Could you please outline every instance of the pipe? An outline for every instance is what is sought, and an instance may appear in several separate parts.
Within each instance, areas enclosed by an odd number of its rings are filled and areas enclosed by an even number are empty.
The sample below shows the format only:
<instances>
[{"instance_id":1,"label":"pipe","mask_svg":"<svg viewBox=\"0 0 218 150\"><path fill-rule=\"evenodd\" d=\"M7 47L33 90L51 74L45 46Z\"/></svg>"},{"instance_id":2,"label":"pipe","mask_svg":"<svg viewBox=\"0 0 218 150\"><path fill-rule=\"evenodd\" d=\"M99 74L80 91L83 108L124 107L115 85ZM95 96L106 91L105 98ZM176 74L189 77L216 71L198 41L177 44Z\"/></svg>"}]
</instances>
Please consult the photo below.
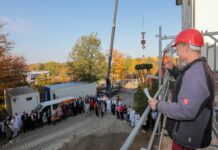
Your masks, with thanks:
<instances>
[{"instance_id":1,"label":"pipe","mask_svg":"<svg viewBox=\"0 0 218 150\"><path fill-rule=\"evenodd\" d=\"M162 33L162 28L160 25L159 30L159 72L158 81L159 79L158 87L160 88L162 80L161 81L162 67L162 39L161 41Z\"/></svg>"}]
</instances>

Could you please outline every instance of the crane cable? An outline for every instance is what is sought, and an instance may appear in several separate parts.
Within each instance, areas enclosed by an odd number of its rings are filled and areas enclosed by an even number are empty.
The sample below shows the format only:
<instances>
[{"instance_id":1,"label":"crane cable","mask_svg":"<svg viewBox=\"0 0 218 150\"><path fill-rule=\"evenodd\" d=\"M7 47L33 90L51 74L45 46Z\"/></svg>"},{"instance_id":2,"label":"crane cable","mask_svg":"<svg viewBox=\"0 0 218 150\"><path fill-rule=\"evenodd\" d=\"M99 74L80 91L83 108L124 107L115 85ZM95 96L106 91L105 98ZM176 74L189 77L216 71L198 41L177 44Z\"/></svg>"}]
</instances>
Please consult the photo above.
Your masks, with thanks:
<instances>
[{"instance_id":1,"label":"crane cable","mask_svg":"<svg viewBox=\"0 0 218 150\"><path fill-rule=\"evenodd\" d=\"M144 56L145 45L146 41L145 38L144 25L144 8L143 10L144 2L143 4L144 0L142 0L142 11L141 9L142 13L142 33L141 31L142 37L141 41L143 53L142 58L144 58L145 54Z\"/></svg>"}]
</instances>

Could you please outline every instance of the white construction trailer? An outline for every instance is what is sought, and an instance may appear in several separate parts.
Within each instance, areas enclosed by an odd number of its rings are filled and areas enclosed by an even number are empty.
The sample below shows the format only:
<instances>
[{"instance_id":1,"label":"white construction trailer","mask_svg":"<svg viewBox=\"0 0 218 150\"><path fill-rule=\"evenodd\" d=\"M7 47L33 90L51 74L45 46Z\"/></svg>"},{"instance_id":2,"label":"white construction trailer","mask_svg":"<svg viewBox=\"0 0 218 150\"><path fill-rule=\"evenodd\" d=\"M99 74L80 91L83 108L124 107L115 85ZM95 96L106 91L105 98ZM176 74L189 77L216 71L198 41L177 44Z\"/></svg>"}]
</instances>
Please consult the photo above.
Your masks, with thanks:
<instances>
[{"instance_id":1,"label":"white construction trailer","mask_svg":"<svg viewBox=\"0 0 218 150\"><path fill-rule=\"evenodd\" d=\"M25 86L21 87L13 88L6 90L5 95L6 99L5 100L5 106L8 114L11 115L15 115L15 113L18 113L20 115L22 115L24 111L27 113L29 113L37 107L40 102L39 92L34 90L29 87Z\"/></svg>"},{"instance_id":2,"label":"white construction trailer","mask_svg":"<svg viewBox=\"0 0 218 150\"><path fill-rule=\"evenodd\" d=\"M94 81L94 83L80 82L67 82L69 83L64 83L52 85L48 85L44 87L45 95L45 101L53 100L59 98L68 96L72 96L77 98L80 97L84 97L88 95L90 95L95 96L97 91L97 85Z\"/></svg>"}]
</instances>

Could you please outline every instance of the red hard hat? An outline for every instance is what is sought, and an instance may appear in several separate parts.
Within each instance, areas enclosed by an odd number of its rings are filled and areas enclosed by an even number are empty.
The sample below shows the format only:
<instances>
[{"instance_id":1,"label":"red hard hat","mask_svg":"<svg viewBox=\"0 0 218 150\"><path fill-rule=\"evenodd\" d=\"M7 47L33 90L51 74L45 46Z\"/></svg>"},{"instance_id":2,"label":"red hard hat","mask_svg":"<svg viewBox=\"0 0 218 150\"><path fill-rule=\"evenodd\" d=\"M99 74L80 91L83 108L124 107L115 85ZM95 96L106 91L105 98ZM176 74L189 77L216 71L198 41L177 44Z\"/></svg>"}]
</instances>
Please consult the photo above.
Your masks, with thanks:
<instances>
[{"instance_id":1,"label":"red hard hat","mask_svg":"<svg viewBox=\"0 0 218 150\"><path fill-rule=\"evenodd\" d=\"M194 29L186 29L182 31L177 35L177 36L175 40L175 44L171 46L174 47L178 44L181 43L185 43L195 46L200 47L204 46L204 41L203 36L198 30Z\"/></svg>"}]
</instances>

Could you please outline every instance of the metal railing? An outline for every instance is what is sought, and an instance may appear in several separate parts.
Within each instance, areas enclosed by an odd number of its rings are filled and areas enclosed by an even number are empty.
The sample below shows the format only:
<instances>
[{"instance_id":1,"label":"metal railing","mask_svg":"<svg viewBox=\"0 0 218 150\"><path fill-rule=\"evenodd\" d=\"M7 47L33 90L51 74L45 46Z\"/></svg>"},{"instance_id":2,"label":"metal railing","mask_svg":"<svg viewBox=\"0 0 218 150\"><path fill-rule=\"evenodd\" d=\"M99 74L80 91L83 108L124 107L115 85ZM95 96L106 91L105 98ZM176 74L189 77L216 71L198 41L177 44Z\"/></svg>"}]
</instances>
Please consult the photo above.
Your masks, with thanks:
<instances>
[{"instance_id":1,"label":"metal railing","mask_svg":"<svg viewBox=\"0 0 218 150\"><path fill-rule=\"evenodd\" d=\"M147 107L143 113L139 121L135 127L133 129L124 143L120 149L121 150L125 150L129 149L129 148L131 145L137 134L141 127L143 123L143 122L147 116L150 111L150 106L147 106ZM163 83L156 93L155 94L153 98L156 99L159 95L163 88L167 84L169 80L169 76L167 76Z\"/></svg>"},{"instance_id":2,"label":"metal railing","mask_svg":"<svg viewBox=\"0 0 218 150\"><path fill-rule=\"evenodd\" d=\"M154 139L157 132L158 128L161 123L161 119L162 113L159 112L158 117L155 123L154 130L153 128L152 134L149 141L147 148L149 150L151 149L154 142ZM168 84L166 88L166 91L165 91L163 100L165 101L166 99L169 87L169 84ZM166 82L168 83L170 82Z\"/></svg>"},{"instance_id":3,"label":"metal railing","mask_svg":"<svg viewBox=\"0 0 218 150\"><path fill-rule=\"evenodd\" d=\"M214 133L218 139L218 122L217 122L215 117L213 117L213 129Z\"/></svg>"},{"instance_id":4,"label":"metal railing","mask_svg":"<svg viewBox=\"0 0 218 150\"><path fill-rule=\"evenodd\" d=\"M167 118L164 114L164 116L162 128L161 135L159 142L160 141L159 143L158 150L162 149L161 148L163 138L165 126Z\"/></svg>"},{"instance_id":5,"label":"metal railing","mask_svg":"<svg viewBox=\"0 0 218 150\"><path fill-rule=\"evenodd\" d=\"M215 117L213 117L213 123L212 127L214 134L218 140L218 122L217 122ZM210 144L209 148L210 147L217 149L218 148L218 144Z\"/></svg>"}]
</instances>

